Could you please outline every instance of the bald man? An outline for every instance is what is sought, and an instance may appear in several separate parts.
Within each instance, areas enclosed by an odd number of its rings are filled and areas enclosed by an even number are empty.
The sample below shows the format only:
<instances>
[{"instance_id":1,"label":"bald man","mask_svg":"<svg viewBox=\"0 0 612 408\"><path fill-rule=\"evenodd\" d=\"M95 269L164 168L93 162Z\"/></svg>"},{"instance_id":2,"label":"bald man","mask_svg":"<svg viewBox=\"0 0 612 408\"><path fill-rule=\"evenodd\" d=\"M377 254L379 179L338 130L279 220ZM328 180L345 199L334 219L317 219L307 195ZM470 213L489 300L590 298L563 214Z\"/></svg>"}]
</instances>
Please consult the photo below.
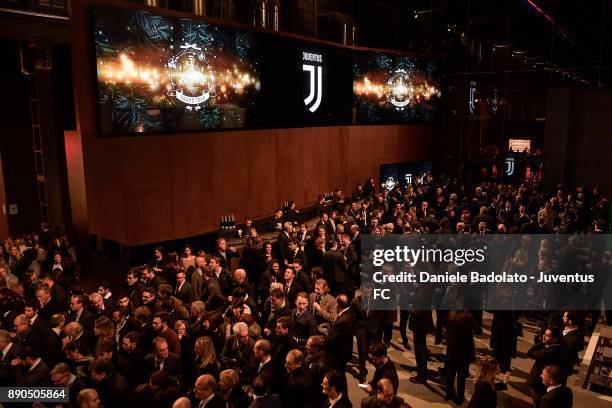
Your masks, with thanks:
<instances>
[{"instance_id":1,"label":"bald man","mask_svg":"<svg viewBox=\"0 0 612 408\"><path fill-rule=\"evenodd\" d=\"M217 383L214 377L208 374L205 374L198 377L195 382L194 391L195 395L200 401L197 408L226 408L226 402L216 393Z\"/></svg>"},{"instance_id":2,"label":"bald man","mask_svg":"<svg viewBox=\"0 0 612 408\"><path fill-rule=\"evenodd\" d=\"M77 396L76 401L79 408L99 408L101 404L99 398L99 396L96 390L91 388L87 388L80 391Z\"/></svg>"},{"instance_id":3,"label":"bald man","mask_svg":"<svg viewBox=\"0 0 612 408\"><path fill-rule=\"evenodd\" d=\"M191 401L186 397L180 397L173 403L172 408L191 408Z\"/></svg>"},{"instance_id":4,"label":"bald man","mask_svg":"<svg viewBox=\"0 0 612 408\"><path fill-rule=\"evenodd\" d=\"M14 328L17 335L13 341L19 348L27 346L31 346L34 350L41 351L47 347L48 342L48 338L40 332L32 330L29 317L25 314L20 314L14 320Z\"/></svg>"},{"instance_id":5,"label":"bald man","mask_svg":"<svg viewBox=\"0 0 612 408\"><path fill-rule=\"evenodd\" d=\"M395 390L392 382L388 378L384 378L378 381L376 389L375 388L376 394L370 397L362 399L361 404L361 408L378 408L382 407L393 408L410 408L410 406L404 402L402 398L395 396Z\"/></svg>"},{"instance_id":6,"label":"bald man","mask_svg":"<svg viewBox=\"0 0 612 408\"><path fill-rule=\"evenodd\" d=\"M342 372L346 371L346 363L351 360L353 345L353 337L354 327L353 314L349 309L350 304L347 295L343 294L339 294L336 299L337 303L338 316L332 324L328 335L326 339L326 347L333 360L333 367Z\"/></svg>"}]
</instances>

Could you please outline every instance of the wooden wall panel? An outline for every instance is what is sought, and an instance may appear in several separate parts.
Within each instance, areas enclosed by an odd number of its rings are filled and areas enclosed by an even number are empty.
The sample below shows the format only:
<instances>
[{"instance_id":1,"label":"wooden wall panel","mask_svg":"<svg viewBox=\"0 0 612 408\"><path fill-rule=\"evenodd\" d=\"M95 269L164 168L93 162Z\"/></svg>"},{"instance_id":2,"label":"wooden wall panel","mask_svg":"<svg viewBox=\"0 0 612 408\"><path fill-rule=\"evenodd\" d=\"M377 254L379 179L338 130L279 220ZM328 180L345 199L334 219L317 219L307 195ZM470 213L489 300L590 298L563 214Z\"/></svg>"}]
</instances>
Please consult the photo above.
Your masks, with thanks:
<instances>
[{"instance_id":1,"label":"wooden wall panel","mask_svg":"<svg viewBox=\"0 0 612 408\"><path fill-rule=\"evenodd\" d=\"M293 199L301 206L313 203L317 194L339 187L349 194L356 184L371 176L378 178L379 164L431 158L434 153L433 128L429 126L392 126L288 129L263 131L226 132L213 134L156 136L150 137L106 139L90 138L86 164L90 232L128 244L151 242L199 234L216 228L221 215L232 212L239 220L248 215L257 217L268 215L285 200Z\"/></svg>"},{"instance_id":2,"label":"wooden wall panel","mask_svg":"<svg viewBox=\"0 0 612 408\"><path fill-rule=\"evenodd\" d=\"M271 202L270 195L275 193L277 189L277 178L276 163L277 157L275 154L277 146L277 130L272 130L261 135L257 135L249 133L246 138L246 143L248 144L249 152L247 163L242 169L246 172L245 177L249 180L248 193L249 199L243 204L245 209L244 212L251 216L260 217L268 213L271 210L262 210Z\"/></svg>"},{"instance_id":3,"label":"wooden wall panel","mask_svg":"<svg viewBox=\"0 0 612 408\"><path fill-rule=\"evenodd\" d=\"M386 163L431 159L435 154L435 126L351 126L247 131L116 138L85 137L85 171L90 232L129 245L150 243L195 235L217 229L220 216L232 212L239 222L247 215L258 217L269 215L286 200L295 200L300 207L314 203L317 194L339 187L349 195L356 185L373 176L378 181L379 165Z\"/></svg>"}]
</instances>

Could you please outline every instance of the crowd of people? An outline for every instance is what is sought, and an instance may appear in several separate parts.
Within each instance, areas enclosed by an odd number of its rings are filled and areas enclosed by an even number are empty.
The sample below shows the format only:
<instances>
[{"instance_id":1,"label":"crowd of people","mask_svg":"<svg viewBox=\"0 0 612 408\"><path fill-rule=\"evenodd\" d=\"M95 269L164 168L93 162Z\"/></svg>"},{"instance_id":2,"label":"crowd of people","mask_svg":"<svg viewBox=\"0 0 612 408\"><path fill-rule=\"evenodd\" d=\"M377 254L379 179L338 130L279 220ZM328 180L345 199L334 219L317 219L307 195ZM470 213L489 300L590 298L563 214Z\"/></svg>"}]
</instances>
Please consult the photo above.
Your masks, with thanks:
<instances>
[{"instance_id":1,"label":"crowd of people","mask_svg":"<svg viewBox=\"0 0 612 408\"><path fill-rule=\"evenodd\" d=\"M396 367L387 352L398 310L370 311L370 297L361 290L361 234L556 234L604 233L610 204L596 189L567 191L561 187L549 195L536 184L504 185L489 182L469 187L456 179L426 177L417 184L379 191L372 178L347 197L338 188L330 201L321 196L316 204L317 222L313 229L297 221L295 205L276 212L268 229L279 232L272 242L263 241L249 219L237 229L247 234L246 247L239 249L229 246L225 238L218 238L215 251L210 254L187 245L178 252L156 247L150 263L130 269L120 286L103 281L95 288L82 288L77 257L66 238L46 227L40 233L6 241L0 252L0 352L0 384L7 386L53 386L69 388L71 402L54 404L71 407L290 407L351 407L346 375L353 370L361 385L362 408L409 406L397 395L399 383ZM476 359L474 336L482 332L482 312L463 309L449 311L433 310L400 310L400 332L405 349L413 349L418 366L412 382L425 384L428 380L426 336L434 334L436 343L446 343L446 361L442 373L446 378L446 399L462 405L470 364L476 363L475 388L469 407L496 407L496 390L504 389L521 330L518 311L494 311L490 355ZM570 310L548 314L541 336L527 354L535 361L528 380L536 407L572 407L571 391L564 383L576 365L588 330L585 314ZM543 259L554 267L556 255L551 251L527 260L533 262ZM374 363L375 371L368 374L366 361ZM410 347L406 329L413 331L413 343ZM595 323L600 317L596 310L590 320ZM504 372L503 381L496 382L498 372ZM354 337L358 357L353 361ZM609 252L600 255L609 262Z\"/></svg>"}]
</instances>

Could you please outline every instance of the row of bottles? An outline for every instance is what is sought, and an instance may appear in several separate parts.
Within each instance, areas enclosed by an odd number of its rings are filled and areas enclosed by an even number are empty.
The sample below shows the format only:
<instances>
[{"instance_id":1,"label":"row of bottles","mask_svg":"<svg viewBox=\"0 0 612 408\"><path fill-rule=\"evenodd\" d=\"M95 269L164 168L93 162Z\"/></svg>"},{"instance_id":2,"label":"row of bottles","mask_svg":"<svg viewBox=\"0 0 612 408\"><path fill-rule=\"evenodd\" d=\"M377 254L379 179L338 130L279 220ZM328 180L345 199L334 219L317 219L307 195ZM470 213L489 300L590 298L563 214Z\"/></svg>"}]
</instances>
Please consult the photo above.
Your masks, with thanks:
<instances>
[{"instance_id":1,"label":"row of bottles","mask_svg":"<svg viewBox=\"0 0 612 408\"><path fill-rule=\"evenodd\" d=\"M221 230L232 230L236 228L236 226L235 219L233 214L229 214L231 215L226 215L221 217Z\"/></svg>"}]
</instances>

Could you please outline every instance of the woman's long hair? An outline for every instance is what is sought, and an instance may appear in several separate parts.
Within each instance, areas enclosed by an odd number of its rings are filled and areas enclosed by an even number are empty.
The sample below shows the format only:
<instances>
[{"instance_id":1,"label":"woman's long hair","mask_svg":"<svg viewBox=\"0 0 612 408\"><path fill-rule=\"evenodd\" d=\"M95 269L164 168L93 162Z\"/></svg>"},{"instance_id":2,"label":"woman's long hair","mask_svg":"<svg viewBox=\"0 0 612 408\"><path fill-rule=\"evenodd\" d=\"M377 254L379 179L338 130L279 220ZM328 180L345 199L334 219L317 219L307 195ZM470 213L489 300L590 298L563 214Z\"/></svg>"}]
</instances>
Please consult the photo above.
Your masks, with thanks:
<instances>
[{"instance_id":1,"label":"woman's long hair","mask_svg":"<svg viewBox=\"0 0 612 408\"><path fill-rule=\"evenodd\" d=\"M475 382L482 381L486 382L494 386L495 381L495 377L497 373L498 369L498 364L496 359L490 356L483 356L476 365L476 369Z\"/></svg>"},{"instance_id":2,"label":"woman's long hair","mask_svg":"<svg viewBox=\"0 0 612 408\"><path fill-rule=\"evenodd\" d=\"M215 349L214 344L211 338L207 336L203 336L196 339L196 344L200 350L197 354L197 357L202 359L200 366L202 368L208 365L217 361L217 358Z\"/></svg>"}]
</instances>

